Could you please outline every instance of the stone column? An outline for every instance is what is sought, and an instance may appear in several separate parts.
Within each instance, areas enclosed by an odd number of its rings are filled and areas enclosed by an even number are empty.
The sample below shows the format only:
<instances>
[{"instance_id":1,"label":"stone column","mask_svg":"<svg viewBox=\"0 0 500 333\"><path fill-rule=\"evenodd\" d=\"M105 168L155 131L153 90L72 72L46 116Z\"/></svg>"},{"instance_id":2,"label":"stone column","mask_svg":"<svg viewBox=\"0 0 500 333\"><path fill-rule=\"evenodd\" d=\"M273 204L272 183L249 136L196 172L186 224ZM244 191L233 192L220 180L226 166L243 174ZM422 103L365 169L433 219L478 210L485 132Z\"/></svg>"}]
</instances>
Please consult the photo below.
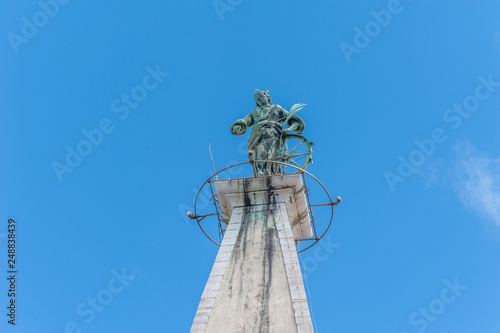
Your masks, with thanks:
<instances>
[{"instance_id":1,"label":"stone column","mask_svg":"<svg viewBox=\"0 0 500 333\"><path fill-rule=\"evenodd\" d=\"M191 329L191 333L206 332L210 333L261 332L313 332L311 321L294 239L310 237L312 233L307 208L301 176L292 173L291 175L239 179L215 182L218 200L227 228L212 270L203 294Z\"/></svg>"}]
</instances>

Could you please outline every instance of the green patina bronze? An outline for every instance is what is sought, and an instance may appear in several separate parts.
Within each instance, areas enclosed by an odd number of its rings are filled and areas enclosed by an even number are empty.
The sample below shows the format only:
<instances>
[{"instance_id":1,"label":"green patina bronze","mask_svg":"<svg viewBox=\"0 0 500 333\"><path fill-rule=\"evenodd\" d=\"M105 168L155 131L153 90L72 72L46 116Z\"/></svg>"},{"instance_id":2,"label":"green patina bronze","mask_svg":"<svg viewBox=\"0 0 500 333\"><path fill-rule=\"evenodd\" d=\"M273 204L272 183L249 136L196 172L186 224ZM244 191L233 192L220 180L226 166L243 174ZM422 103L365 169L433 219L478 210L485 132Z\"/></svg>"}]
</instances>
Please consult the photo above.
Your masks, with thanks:
<instances>
[{"instance_id":1,"label":"green patina bronze","mask_svg":"<svg viewBox=\"0 0 500 333\"><path fill-rule=\"evenodd\" d=\"M236 120L231 126L230 130L233 135L241 135L245 133L248 127L253 126L249 139L248 148L248 152L253 151L253 159L264 161L276 161L285 162L303 168L312 162L312 143L309 143L301 134L305 127L304 121L299 117L295 113L301 109L304 104L295 104L289 112L277 104L273 104L271 98L268 93L269 89L265 90L260 90L256 89L254 94L257 107L242 119ZM281 164L261 162L254 164L254 176L272 175L282 173ZM289 146L295 140L296 147L289 149ZM293 131L298 134L288 134Z\"/></svg>"}]
</instances>

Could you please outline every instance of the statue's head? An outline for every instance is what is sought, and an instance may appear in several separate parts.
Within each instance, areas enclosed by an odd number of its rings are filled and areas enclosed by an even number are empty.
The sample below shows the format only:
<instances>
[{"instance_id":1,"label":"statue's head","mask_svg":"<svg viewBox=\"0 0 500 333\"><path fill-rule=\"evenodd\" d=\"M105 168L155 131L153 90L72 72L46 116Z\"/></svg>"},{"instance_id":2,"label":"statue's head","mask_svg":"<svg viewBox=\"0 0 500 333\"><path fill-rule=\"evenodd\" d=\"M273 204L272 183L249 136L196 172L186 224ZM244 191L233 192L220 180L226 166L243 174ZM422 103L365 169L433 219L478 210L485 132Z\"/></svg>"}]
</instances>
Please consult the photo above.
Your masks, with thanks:
<instances>
[{"instance_id":1,"label":"statue's head","mask_svg":"<svg viewBox=\"0 0 500 333\"><path fill-rule=\"evenodd\" d=\"M266 106L268 105L272 105L272 101L270 96L268 95L269 89L265 90L263 90L255 89L254 96L256 103L257 106L260 107Z\"/></svg>"}]
</instances>

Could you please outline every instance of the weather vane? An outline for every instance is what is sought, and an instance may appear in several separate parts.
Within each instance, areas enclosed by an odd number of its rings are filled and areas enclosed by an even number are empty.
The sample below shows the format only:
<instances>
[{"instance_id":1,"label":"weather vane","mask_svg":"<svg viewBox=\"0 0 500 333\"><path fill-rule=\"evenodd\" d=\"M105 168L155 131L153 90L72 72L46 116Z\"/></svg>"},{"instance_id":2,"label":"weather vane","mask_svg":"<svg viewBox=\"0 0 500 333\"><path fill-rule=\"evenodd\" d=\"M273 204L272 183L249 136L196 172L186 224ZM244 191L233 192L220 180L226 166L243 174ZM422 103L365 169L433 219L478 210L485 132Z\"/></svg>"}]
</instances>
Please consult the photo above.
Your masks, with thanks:
<instances>
[{"instance_id":1,"label":"weather vane","mask_svg":"<svg viewBox=\"0 0 500 333\"><path fill-rule=\"evenodd\" d=\"M242 119L237 120L232 124L230 129L232 134L237 135L241 135L245 133L248 127L253 126L249 139L248 146L248 151L250 160L270 161L279 161L285 163L283 166L283 172L286 172L286 164L294 165L304 170L312 161L312 149L313 143L309 141L301 135L305 127L305 123L296 113L302 109L305 104L297 104L293 105L289 112L277 104L273 104L271 98L268 93L270 89L264 90L255 89L254 96L257 107ZM281 164L262 162L256 162L254 168L254 176L276 175L282 173ZM290 134L290 132L295 132L298 134Z\"/></svg>"}]
</instances>

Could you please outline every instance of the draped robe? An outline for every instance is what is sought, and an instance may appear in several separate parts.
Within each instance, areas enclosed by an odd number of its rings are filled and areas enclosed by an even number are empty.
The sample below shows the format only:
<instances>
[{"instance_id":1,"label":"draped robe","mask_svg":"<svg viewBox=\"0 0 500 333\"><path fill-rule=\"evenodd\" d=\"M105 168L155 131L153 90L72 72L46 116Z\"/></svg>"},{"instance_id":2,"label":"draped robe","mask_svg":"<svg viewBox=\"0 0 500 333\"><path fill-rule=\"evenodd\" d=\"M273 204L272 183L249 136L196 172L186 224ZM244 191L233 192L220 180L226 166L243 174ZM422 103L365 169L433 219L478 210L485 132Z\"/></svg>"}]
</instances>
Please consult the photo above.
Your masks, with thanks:
<instances>
[{"instance_id":1,"label":"draped robe","mask_svg":"<svg viewBox=\"0 0 500 333\"><path fill-rule=\"evenodd\" d=\"M248 146L248 150L254 150L254 160L273 161L280 161L282 145L282 137L284 128L283 123L287 117L288 112L279 105L275 104L271 104L257 108L250 112L246 117L235 122L235 124L243 122L246 127L253 126L249 139ZM255 164L255 176L281 174L281 164L260 162ZM286 125L290 127L295 123L298 125L296 131L301 133L304 128L304 121L299 117L294 115L287 121ZM239 133L232 134L243 134L246 128Z\"/></svg>"}]
</instances>

